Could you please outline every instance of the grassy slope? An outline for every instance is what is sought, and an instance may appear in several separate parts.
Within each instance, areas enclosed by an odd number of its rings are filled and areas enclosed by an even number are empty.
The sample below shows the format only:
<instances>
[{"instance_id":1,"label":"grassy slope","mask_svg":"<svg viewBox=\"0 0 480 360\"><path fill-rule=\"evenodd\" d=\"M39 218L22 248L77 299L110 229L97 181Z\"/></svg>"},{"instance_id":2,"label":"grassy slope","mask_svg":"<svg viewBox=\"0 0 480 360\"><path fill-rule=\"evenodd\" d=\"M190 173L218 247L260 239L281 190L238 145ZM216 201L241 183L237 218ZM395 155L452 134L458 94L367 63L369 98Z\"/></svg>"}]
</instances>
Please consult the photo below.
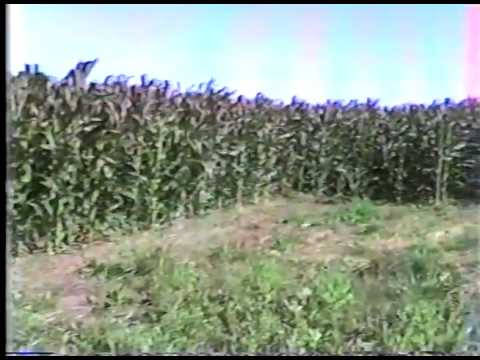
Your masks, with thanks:
<instances>
[{"instance_id":1,"label":"grassy slope","mask_svg":"<svg viewBox=\"0 0 480 360\"><path fill-rule=\"evenodd\" d=\"M356 201L344 204L319 203L308 197L299 196L289 199L275 199L261 204L211 213L205 217L179 221L168 227L149 232L118 237L109 243L92 244L67 254L53 256L37 255L18 258L11 268L14 292L15 348L37 346L47 350L74 353L114 352L227 351L318 351L322 352L377 351L391 352L420 350L449 351L459 350L465 342L465 312L479 286L476 276L479 252L478 207L468 210L451 206L441 208L385 205L375 205L367 201Z\"/></svg>"}]
</instances>

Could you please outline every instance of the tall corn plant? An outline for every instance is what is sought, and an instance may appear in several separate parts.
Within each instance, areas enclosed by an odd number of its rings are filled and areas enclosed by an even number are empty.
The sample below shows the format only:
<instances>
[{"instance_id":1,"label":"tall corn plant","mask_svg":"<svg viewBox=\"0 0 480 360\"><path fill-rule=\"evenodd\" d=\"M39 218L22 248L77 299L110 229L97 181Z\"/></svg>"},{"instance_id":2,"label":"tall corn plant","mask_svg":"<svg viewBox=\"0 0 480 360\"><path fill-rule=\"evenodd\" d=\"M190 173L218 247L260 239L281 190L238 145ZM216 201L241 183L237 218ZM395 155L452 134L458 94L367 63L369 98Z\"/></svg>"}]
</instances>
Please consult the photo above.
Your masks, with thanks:
<instances>
[{"instance_id":1,"label":"tall corn plant","mask_svg":"<svg viewBox=\"0 0 480 360\"><path fill-rule=\"evenodd\" d=\"M473 101L468 102L382 108L372 101L344 105L339 102L313 105L294 99L288 104L277 103L259 93L254 99L236 98L227 89L216 89L213 81L182 93L166 81L149 80L143 75L141 85L128 86L128 78L110 76L101 84L87 84L86 79L97 61L78 64L61 83L52 83L43 75L28 70L8 80L8 116L11 126L12 159L8 165L15 174L11 204L14 225L20 244L54 250L68 243L85 240L121 229L133 229L168 221L177 216L191 216L210 209L258 199L262 196L292 190L316 194L364 196L400 201L433 199L438 202L457 193L468 181L470 168L475 168L472 149L478 149L477 143L468 139L479 122L480 103Z\"/></svg>"}]
</instances>

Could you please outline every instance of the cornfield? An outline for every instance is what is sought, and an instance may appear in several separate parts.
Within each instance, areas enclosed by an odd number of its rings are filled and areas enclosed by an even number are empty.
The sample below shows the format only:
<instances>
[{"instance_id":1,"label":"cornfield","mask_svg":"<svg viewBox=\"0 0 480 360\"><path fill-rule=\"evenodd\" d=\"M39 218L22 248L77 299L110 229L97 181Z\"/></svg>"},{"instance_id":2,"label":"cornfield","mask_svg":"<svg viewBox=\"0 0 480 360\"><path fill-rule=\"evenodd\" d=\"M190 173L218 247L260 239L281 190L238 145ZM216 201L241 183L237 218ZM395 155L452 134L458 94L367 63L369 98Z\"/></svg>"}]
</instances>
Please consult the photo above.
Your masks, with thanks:
<instances>
[{"instance_id":1,"label":"cornfield","mask_svg":"<svg viewBox=\"0 0 480 360\"><path fill-rule=\"evenodd\" d=\"M122 229L143 227L167 221L177 216L188 216L290 189L304 193L369 197L394 201L433 200L439 203L449 197L462 196L471 181L479 177L480 133L480 101L470 98L457 104L447 100L440 104L382 107L373 101L313 105L294 99L288 104L279 103L259 94L253 99L237 97L225 88L217 89L212 81L184 92L174 89L169 81L149 80L143 75L141 85L128 86L128 78L108 76L103 84L87 83L86 79L96 61L78 64L63 81L55 82L29 66L17 76L7 75L7 120L9 152L8 178L13 190L9 196L9 211L16 247L53 250L67 244Z\"/></svg>"}]
</instances>

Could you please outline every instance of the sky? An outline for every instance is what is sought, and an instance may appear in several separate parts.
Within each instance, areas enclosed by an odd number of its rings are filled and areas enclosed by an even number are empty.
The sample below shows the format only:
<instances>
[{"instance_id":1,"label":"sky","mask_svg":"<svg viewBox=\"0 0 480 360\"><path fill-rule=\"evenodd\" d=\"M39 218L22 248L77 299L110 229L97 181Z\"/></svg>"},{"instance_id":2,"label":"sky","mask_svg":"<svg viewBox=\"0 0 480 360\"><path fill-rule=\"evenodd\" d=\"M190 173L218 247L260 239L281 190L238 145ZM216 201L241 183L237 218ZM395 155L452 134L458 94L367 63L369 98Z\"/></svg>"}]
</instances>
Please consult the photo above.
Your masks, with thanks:
<instances>
[{"instance_id":1,"label":"sky","mask_svg":"<svg viewBox=\"0 0 480 360\"><path fill-rule=\"evenodd\" d=\"M39 64L40 71L61 79L80 61L99 60L89 77L90 81L103 81L108 74L133 76L131 84L138 83L142 73L152 78L180 83L182 89L214 79L220 88L225 86L241 95L254 96L260 91L270 98L288 101L294 96L315 103L330 100L364 100L368 97L378 99L384 106L405 103L428 103L448 97L459 101L469 96L480 97L480 5L196 5L8 5L7 66L11 72L16 73L24 69L24 64Z\"/></svg>"}]
</instances>

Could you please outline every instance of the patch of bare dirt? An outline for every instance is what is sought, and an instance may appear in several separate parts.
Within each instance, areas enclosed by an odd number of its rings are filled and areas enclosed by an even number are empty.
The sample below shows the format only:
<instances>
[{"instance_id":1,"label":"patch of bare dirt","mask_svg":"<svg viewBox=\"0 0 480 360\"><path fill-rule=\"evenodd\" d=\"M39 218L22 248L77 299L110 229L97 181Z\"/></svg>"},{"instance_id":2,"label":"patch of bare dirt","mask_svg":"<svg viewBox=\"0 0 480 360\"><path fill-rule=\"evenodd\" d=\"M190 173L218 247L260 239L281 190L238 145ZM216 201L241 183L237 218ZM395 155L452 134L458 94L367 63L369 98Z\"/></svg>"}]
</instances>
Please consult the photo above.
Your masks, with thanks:
<instances>
[{"instance_id":1,"label":"patch of bare dirt","mask_svg":"<svg viewBox=\"0 0 480 360\"><path fill-rule=\"evenodd\" d=\"M371 247L384 254L388 253L392 254L401 252L405 250L414 244L412 236L404 236L395 232L392 236L388 237L383 237L379 236L375 238L371 241Z\"/></svg>"},{"instance_id":2,"label":"patch of bare dirt","mask_svg":"<svg viewBox=\"0 0 480 360\"><path fill-rule=\"evenodd\" d=\"M255 205L250 205L217 212L203 218L182 220L177 221L161 235L153 241L162 247L169 247L174 254L181 257L196 256L210 249L225 245L238 249L250 249L271 248L276 233L292 232L291 225L282 224L282 219L295 215L299 216L314 212L320 215L326 206L312 203L313 201L308 202L304 199L297 201L288 201L281 199L262 203Z\"/></svg>"},{"instance_id":3,"label":"patch of bare dirt","mask_svg":"<svg viewBox=\"0 0 480 360\"><path fill-rule=\"evenodd\" d=\"M460 236L464 233L465 229L465 225L455 225L457 226L453 226L439 230L434 231L428 234L427 236L427 240L437 243L439 243Z\"/></svg>"},{"instance_id":4,"label":"patch of bare dirt","mask_svg":"<svg viewBox=\"0 0 480 360\"><path fill-rule=\"evenodd\" d=\"M80 276L79 271L83 268L93 259L99 260L104 259L105 255L111 251L112 244L108 243L96 243L91 245L84 251L80 251L76 254L44 255L30 255L17 260L9 269L12 280L13 289L22 292L25 296L33 298L45 296L48 293L54 292L59 294L58 309L64 318L72 320L83 320L87 318L92 309L92 305L89 300L95 291L96 284L91 280L87 281Z\"/></svg>"},{"instance_id":5,"label":"patch of bare dirt","mask_svg":"<svg viewBox=\"0 0 480 360\"><path fill-rule=\"evenodd\" d=\"M347 238L348 230L342 231L304 227L294 221L288 222L283 220L290 219L301 219L305 217L314 217L320 219L331 205L318 203L308 197L288 201L283 199L255 205L245 206L230 210L201 219L191 219L179 221L166 231L162 239L156 242L164 244L168 242L171 246L172 251L182 257L204 250L226 245L232 248L250 250L271 248L275 240L279 238L287 238L297 240L293 256L299 255L322 261L327 258L336 257L339 252L339 244L347 244Z\"/></svg>"},{"instance_id":6,"label":"patch of bare dirt","mask_svg":"<svg viewBox=\"0 0 480 360\"><path fill-rule=\"evenodd\" d=\"M277 225L276 223L278 218L276 216L269 214L250 214L245 216L239 217L237 225L232 226L234 227L226 240L227 244L235 248L241 248L248 249L268 247L272 245L272 231Z\"/></svg>"},{"instance_id":7,"label":"patch of bare dirt","mask_svg":"<svg viewBox=\"0 0 480 360\"><path fill-rule=\"evenodd\" d=\"M352 236L346 228L344 229L334 229L314 230L306 231L300 242L295 249L295 255L299 256L301 259L319 261L326 263L337 260L345 255L345 253L352 244Z\"/></svg>"}]
</instances>

